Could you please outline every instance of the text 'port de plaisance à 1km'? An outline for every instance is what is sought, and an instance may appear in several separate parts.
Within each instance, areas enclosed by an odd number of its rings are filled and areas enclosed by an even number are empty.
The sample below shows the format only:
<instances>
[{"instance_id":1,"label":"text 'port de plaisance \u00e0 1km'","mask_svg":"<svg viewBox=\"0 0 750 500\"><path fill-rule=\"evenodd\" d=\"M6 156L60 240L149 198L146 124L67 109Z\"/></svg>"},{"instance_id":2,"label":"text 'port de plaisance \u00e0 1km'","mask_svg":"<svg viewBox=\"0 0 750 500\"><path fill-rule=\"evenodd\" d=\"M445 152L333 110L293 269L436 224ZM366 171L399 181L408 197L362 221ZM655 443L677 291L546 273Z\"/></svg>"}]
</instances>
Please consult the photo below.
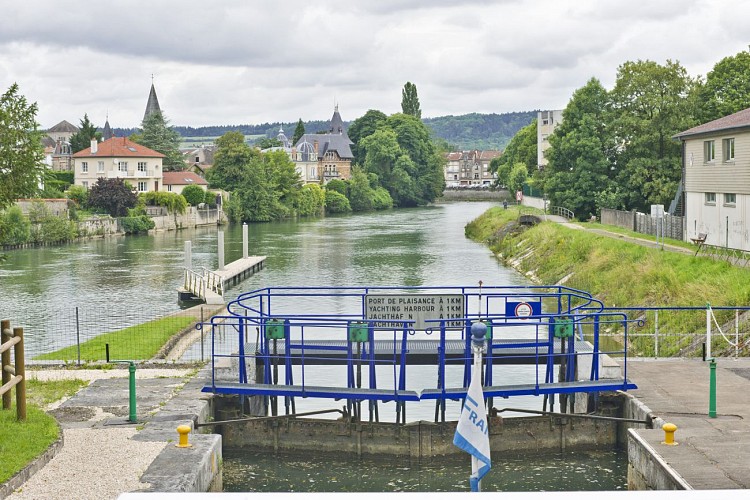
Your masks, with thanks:
<instances>
[{"instance_id":1,"label":"text 'port de plaisance \u00e0 1km'","mask_svg":"<svg viewBox=\"0 0 750 500\"><path fill-rule=\"evenodd\" d=\"M440 327L440 322L427 320L443 320L460 319L465 317L465 299L463 295L454 294L419 295L409 294L405 295L389 294L368 294L365 301L366 311L366 320L383 320L383 322L373 323L374 328L403 328L405 321L411 322L408 327L417 330ZM445 321L446 328L462 328L464 325L462 321Z\"/></svg>"}]
</instances>

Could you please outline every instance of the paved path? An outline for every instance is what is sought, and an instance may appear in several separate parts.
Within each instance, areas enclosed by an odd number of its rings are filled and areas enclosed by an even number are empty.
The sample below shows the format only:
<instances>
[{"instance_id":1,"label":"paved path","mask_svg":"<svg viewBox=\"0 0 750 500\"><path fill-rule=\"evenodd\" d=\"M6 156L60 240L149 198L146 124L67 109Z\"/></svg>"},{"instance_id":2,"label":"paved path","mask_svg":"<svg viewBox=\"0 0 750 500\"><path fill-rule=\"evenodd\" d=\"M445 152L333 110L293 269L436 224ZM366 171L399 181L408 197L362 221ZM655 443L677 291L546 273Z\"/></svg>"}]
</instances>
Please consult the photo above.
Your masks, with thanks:
<instances>
[{"instance_id":1,"label":"paved path","mask_svg":"<svg viewBox=\"0 0 750 500\"><path fill-rule=\"evenodd\" d=\"M628 392L651 409L653 415L676 425L678 429L675 435L678 446L663 446L664 432L660 429L636 430L684 480L695 489L717 489L750 488L750 359L718 359L717 364L717 418L708 418L709 390L709 364L698 359L668 358L664 359L628 360L628 377L638 385L638 390Z\"/></svg>"},{"instance_id":2,"label":"paved path","mask_svg":"<svg viewBox=\"0 0 750 500\"><path fill-rule=\"evenodd\" d=\"M115 499L121 492L143 489L149 485L140 482L141 475L167 445L168 438L177 439L175 422L167 421L168 434L149 432L152 422L164 419L164 408L182 389L194 371L182 369L136 369L137 410L138 424L129 423L129 373L127 368L108 370L27 370L28 378L43 380L75 378L92 382L71 398L52 404L48 410L59 421L64 437L64 446L45 466L8 498L12 500L65 498L72 499Z\"/></svg>"}]
</instances>

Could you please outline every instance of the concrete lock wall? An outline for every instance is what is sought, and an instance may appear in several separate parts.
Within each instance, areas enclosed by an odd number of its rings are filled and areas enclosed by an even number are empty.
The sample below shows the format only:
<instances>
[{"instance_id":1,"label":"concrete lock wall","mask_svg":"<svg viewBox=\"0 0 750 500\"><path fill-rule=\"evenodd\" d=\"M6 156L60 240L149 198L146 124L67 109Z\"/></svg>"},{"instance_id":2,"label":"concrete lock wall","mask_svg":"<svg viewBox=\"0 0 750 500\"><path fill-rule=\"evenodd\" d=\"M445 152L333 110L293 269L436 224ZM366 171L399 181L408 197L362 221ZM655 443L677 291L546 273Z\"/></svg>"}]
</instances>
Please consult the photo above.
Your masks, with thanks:
<instances>
[{"instance_id":1,"label":"concrete lock wall","mask_svg":"<svg viewBox=\"0 0 750 500\"><path fill-rule=\"evenodd\" d=\"M421 421L403 425L391 423L350 422L339 420L330 420L280 417L275 419L254 420L216 426L213 431L222 434L224 445L230 447L247 447L259 450L301 452L310 451L352 454L352 456L373 455L408 456L414 458L426 458L462 454L452 443L457 422L436 423ZM523 453L556 452L571 448L614 447L618 445L618 422L554 416L517 418L492 418L490 422L490 442L493 453Z\"/></svg>"}]
</instances>

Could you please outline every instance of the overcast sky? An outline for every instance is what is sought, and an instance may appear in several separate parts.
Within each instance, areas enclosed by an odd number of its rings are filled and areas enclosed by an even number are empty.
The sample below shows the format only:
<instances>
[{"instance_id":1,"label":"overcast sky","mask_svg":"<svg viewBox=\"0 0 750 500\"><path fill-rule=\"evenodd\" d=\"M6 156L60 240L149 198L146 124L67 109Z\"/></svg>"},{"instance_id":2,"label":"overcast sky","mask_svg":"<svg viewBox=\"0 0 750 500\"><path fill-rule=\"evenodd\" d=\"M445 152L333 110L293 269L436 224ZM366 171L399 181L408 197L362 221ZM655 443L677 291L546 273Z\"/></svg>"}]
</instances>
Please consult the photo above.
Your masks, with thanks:
<instances>
[{"instance_id":1,"label":"overcast sky","mask_svg":"<svg viewBox=\"0 0 750 500\"><path fill-rule=\"evenodd\" d=\"M389 114L400 111L401 91L407 80L416 84L424 117L564 108L573 92L593 76L611 89L619 65L628 60L679 61L692 76L705 76L720 59L748 49L750 2L707 0L273 0L135 0L106 2L29 0L4 2L0 25L0 89L3 93L15 81L23 95L39 104L38 120L43 129L65 120L77 125L85 113L100 127L108 116L112 127L139 127L153 77L162 110L173 125L196 126L329 119L336 102L345 121L356 119L372 108Z\"/></svg>"}]
</instances>

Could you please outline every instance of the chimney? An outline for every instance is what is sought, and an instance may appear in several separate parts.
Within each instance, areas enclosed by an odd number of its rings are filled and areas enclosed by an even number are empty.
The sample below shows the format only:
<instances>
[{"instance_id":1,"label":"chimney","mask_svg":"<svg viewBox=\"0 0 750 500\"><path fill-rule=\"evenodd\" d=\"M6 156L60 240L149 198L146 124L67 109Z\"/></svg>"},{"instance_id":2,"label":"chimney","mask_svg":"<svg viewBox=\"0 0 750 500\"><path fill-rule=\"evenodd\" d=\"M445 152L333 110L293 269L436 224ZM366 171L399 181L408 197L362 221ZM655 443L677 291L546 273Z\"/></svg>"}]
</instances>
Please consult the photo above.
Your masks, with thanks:
<instances>
[{"instance_id":1,"label":"chimney","mask_svg":"<svg viewBox=\"0 0 750 500\"><path fill-rule=\"evenodd\" d=\"M91 154L96 154L98 151L98 143L96 139L94 138L95 139L91 139Z\"/></svg>"}]
</instances>

